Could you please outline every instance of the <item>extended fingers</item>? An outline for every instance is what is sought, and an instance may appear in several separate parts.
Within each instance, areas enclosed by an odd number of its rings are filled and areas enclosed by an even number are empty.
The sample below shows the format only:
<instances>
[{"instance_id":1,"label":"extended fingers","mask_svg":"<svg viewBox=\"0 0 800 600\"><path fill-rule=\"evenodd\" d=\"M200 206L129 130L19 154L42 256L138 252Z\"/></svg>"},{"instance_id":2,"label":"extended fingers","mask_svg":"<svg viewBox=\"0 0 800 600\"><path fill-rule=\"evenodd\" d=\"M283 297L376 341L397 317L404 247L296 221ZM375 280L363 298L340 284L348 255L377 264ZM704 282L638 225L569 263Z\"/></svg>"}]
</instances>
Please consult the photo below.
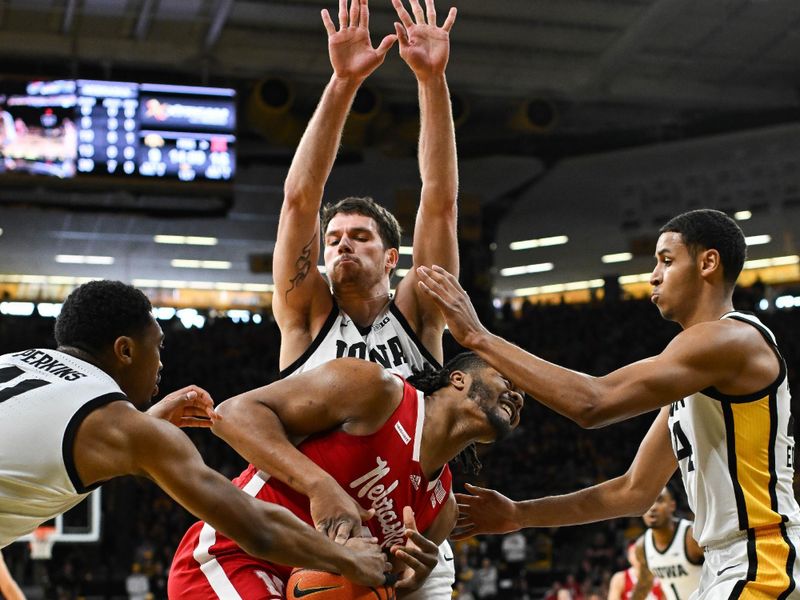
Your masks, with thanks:
<instances>
[{"instance_id":1,"label":"extended fingers","mask_svg":"<svg viewBox=\"0 0 800 600\"><path fill-rule=\"evenodd\" d=\"M361 5L362 2L366 3L366 0L350 0L350 8L349 21L348 26L355 27L359 26L359 17Z\"/></svg>"},{"instance_id":2,"label":"extended fingers","mask_svg":"<svg viewBox=\"0 0 800 600\"><path fill-rule=\"evenodd\" d=\"M360 13L358 25L361 27L368 29L369 25L369 13L368 0L361 0L360 9Z\"/></svg>"},{"instance_id":3,"label":"extended fingers","mask_svg":"<svg viewBox=\"0 0 800 600\"><path fill-rule=\"evenodd\" d=\"M322 9L321 14L324 26L328 35L331 36L336 33L336 28L333 22L329 12L327 9Z\"/></svg>"},{"instance_id":4,"label":"extended fingers","mask_svg":"<svg viewBox=\"0 0 800 600\"><path fill-rule=\"evenodd\" d=\"M425 0L426 5L427 21L430 25L436 26L437 22L437 16L435 7L434 0Z\"/></svg>"},{"instance_id":5,"label":"extended fingers","mask_svg":"<svg viewBox=\"0 0 800 600\"><path fill-rule=\"evenodd\" d=\"M448 32L450 32L456 19L457 13L457 8L452 6L448 13L448 15L443 25L442 24L442 29Z\"/></svg>"},{"instance_id":6,"label":"extended fingers","mask_svg":"<svg viewBox=\"0 0 800 600\"><path fill-rule=\"evenodd\" d=\"M401 0L392 0L392 3L403 26L407 29L413 26L414 22L410 15L404 6Z\"/></svg>"},{"instance_id":7,"label":"extended fingers","mask_svg":"<svg viewBox=\"0 0 800 600\"><path fill-rule=\"evenodd\" d=\"M420 4L419 0L409 0L417 25L423 25L426 23L425 16L424 12ZM435 21L433 24L435 25Z\"/></svg>"},{"instance_id":8,"label":"extended fingers","mask_svg":"<svg viewBox=\"0 0 800 600\"><path fill-rule=\"evenodd\" d=\"M348 19L347 0L339 0L339 29L342 30L348 27Z\"/></svg>"}]
</instances>

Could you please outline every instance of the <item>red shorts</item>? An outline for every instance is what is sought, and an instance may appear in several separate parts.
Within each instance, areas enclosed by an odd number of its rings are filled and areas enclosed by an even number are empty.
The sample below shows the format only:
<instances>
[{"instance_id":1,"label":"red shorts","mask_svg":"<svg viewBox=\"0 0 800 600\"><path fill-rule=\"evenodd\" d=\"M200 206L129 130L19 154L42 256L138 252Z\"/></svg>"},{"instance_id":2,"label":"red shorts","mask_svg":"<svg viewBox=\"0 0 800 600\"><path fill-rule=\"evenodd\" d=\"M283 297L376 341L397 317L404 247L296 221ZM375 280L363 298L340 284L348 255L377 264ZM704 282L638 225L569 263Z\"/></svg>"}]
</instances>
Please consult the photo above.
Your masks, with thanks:
<instances>
[{"instance_id":1,"label":"red shorts","mask_svg":"<svg viewBox=\"0 0 800 600\"><path fill-rule=\"evenodd\" d=\"M291 569L251 557L238 548L234 551L225 544L214 543L219 538L228 541L206 524L200 522L194 524L187 532L179 546L170 569L168 581L168 597L172 600L188 599L195 600L285 600L285 582Z\"/></svg>"}]
</instances>

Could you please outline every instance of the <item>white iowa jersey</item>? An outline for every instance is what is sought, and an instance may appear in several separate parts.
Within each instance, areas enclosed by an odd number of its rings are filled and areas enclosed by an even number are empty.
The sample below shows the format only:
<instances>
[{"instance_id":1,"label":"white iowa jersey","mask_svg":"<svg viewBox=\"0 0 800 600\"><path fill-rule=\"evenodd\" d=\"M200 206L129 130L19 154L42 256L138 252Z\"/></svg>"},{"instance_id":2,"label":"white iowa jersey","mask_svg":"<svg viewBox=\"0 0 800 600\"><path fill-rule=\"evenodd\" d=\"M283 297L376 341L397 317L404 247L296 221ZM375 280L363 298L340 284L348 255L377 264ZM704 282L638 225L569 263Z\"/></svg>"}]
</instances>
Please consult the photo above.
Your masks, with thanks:
<instances>
[{"instance_id":1,"label":"white iowa jersey","mask_svg":"<svg viewBox=\"0 0 800 600\"><path fill-rule=\"evenodd\" d=\"M34 530L37 526L76 505L93 489L82 486L73 459L73 445L78 426L91 411L112 401L128 399L111 377L91 364L58 351L34 349L0 356L0 547L7 545L17 538Z\"/></svg>"},{"instance_id":2,"label":"white iowa jersey","mask_svg":"<svg viewBox=\"0 0 800 600\"><path fill-rule=\"evenodd\" d=\"M714 388L705 389L671 405L669 412L669 424L674 452L678 460L690 506L695 514L694 537L701 546L718 543L747 530L751 536L755 530L771 527L785 534L785 526L800 523L800 508L795 500L792 487L794 456L793 423L785 364L778 351L773 334L753 315L732 311L722 317L749 323L761 333L773 349L780 363L780 372L775 381L764 389L745 396L731 396L723 394Z\"/></svg>"},{"instance_id":3,"label":"white iowa jersey","mask_svg":"<svg viewBox=\"0 0 800 600\"><path fill-rule=\"evenodd\" d=\"M338 306L335 301L330 314L324 325L308 349L288 367L279 373L282 378L312 369L335 358L354 357L368 360L381 364L384 368L405 378L411 375L413 369L418 369L427 363L439 369L441 365L422 345L406 320L392 300L368 328L359 328Z\"/></svg>"},{"instance_id":4,"label":"white iowa jersey","mask_svg":"<svg viewBox=\"0 0 800 600\"><path fill-rule=\"evenodd\" d=\"M672 539L664 551L659 550L654 544L652 528L646 531L644 537L644 548L648 569L660 580L662 590L667 600L687 600L692 593L698 588L702 569L701 563L694 563L689 560L686 551L686 540L688 528L693 524L689 521L682 519L678 523Z\"/></svg>"}]
</instances>

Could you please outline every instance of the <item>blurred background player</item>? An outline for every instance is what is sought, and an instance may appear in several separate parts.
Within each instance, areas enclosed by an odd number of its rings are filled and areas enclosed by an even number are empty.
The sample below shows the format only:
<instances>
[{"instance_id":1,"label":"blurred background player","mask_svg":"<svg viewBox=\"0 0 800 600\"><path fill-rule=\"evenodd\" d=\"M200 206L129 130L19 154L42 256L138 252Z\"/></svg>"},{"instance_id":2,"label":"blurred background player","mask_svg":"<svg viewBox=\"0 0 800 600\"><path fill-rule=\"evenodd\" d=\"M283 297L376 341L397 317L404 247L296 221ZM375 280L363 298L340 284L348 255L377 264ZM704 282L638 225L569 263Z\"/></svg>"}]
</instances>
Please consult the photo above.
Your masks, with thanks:
<instances>
[{"instance_id":1,"label":"blurred background player","mask_svg":"<svg viewBox=\"0 0 800 600\"><path fill-rule=\"evenodd\" d=\"M370 198L347 198L325 208L321 223L319 213L325 185L335 160L348 112L362 82L381 65L393 43L399 40L400 54L417 79L420 111L419 166L422 186L413 239L413 265L440 263L456 274L459 269L456 230L458 179L454 125L445 71L450 53L449 33L456 18L456 8L451 8L440 28L433 1L410 0L411 15L400 0L392 0L399 19L395 34L384 37L376 49L370 44L368 0L339 1L338 30L326 9L322 11L333 74L299 144L286 179L273 260L274 294L272 308L281 333L280 366L284 378L342 356L370 359L406 377L426 363L438 367L443 363L442 336L445 322L436 307L416 286L417 276L413 268L397 286L396 295L390 294L390 279L397 266L402 231L394 216ZM315 526L341 540L359 529L363 514L341 489L316 489L311 497ZM418 596L427 600L449 600L455 578L453 553L445 542L439 550L439 566ZM328 283L317 269L322 236Z\"/></svg>"},{"instance_id":2,"label":"blurred background player","mask_svg":"<svg viewBox=\"0 0 800 600\"><path fill-rule=\"evenodd\" d=\"M608 600L632 600L634 597L634 590L642 587L641 600L665 600L662 590L660 581L651 577L649 582L645 586L641 586L638 578L641 566L635 550L635 542L628 545L626 554L630 567L624 570L614 573L609 583Z\"/></svg>"},{"instance_id":3,"label":"blurred background player","mask_svg":"<svg viewBox=\"0 0 800 600\"><path fill-rule=\"evenodd\" d=\"M660 581L664 597L668 600L686 600L698 589L704 557L703 551L694 539L691 521L675 517L677 502L674 494L670 486L666 486L643 517L647 530L636 542L636 557L639 567L637 588L631 600L641 600L646 593L648 585L655 576Z\"/></svg>"}]
</instances>

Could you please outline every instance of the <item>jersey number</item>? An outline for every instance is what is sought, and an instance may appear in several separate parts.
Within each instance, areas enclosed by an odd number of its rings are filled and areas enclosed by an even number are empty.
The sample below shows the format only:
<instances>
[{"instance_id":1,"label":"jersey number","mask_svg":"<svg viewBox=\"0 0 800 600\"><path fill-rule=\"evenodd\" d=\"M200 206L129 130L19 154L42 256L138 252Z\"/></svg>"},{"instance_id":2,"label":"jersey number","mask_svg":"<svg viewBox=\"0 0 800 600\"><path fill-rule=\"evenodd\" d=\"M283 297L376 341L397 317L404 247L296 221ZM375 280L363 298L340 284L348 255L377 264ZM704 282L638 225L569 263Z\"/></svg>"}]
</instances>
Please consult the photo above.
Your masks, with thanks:
<instances>
[{"instance_id":1,"label":"jersey number","mask_svg":"<svg viewBox=\"0 0 800 600\"><path fill-rule=\"evenodd\" d=\"M679 421L675 420L672 431L674 439L676 451L676 457L679 462L685 458L689 458L688 467L688 471L692 471L695 469L692 458L693 450L688 438L683 431L680 425Z\"/></svg>"},{"instance_id":2,"label":"jersey number","mask_svg":"<svg viewBox=\"0 0 800 600\"><path fill-rule=\"evenodd\" d=\"M13 397L32 390L49 384L50 382L44 380L30 379L26 379L13 386L6 388L0 390L0 403L1 403ZM15 366L0 368L0 384L5 383L15 378L24 373L23 370Z\"/></svg>"}]
</instances>

